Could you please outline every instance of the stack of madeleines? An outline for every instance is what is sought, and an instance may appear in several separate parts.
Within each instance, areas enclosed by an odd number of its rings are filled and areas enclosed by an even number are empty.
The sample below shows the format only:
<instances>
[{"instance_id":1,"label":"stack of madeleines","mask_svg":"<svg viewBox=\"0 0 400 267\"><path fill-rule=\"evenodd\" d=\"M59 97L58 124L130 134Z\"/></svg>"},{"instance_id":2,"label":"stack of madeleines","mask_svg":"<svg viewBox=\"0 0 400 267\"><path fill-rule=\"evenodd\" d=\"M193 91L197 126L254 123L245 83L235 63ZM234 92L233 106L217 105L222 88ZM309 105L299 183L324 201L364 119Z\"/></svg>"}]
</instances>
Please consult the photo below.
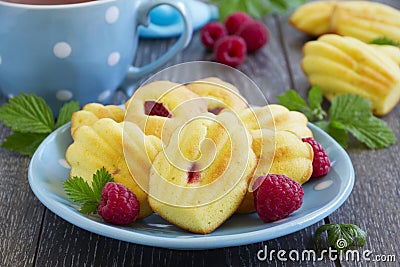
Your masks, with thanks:
<instances>
[{"instance_id":1,"label":"stack of madeleines","mask_svg":"<svg viewBox=\"0 0 400 267\"><path fill-rule=\"evenodd\" d=\"M312 36L321 36L316 40L307 42L303 48L304 56L302 63L303 70L307 76L310 84L319 86L327 99L332 100L335 96L345 93L357 94L370 100L373 114L381 116L389 113L400 100L400 11L385 4L367 1L314 1L297 8L288 21L297 29ZM397 45L378 45L370 43L378 41L382 43L392 43Z\"/></svg>"},{"instance_id":2,"label":"stack of madeleines","mask_svg":"<svg viewBox=\"0 0 400 267\"><path fill-rule=\"evenodd\" d=\"M94 172L104 166L112 175L115 181L123 184L136 195L140 203L139 219L145 218L154 212L173 224L194 233L206 234L212 232L235 213L247 213L255 211L253 195L249 189L256 178L269 173L286 175L301 184L307 182L312 173L313 149L308 143L302 142L301 138L313 136L307 125L308 121L302 113L290 111L281 105L269 105L262 107L250 107L246 100L233 85L214 77L209 77L186 85L165 81L156 81L139 88L127 102L124 108L112 105L106 106L93 103L85 106L79 111L73 114L71 132L73 142L67 149L66 158L71 168L70 176L81 176L90 183Z\"/></svg>"}]
</instances>

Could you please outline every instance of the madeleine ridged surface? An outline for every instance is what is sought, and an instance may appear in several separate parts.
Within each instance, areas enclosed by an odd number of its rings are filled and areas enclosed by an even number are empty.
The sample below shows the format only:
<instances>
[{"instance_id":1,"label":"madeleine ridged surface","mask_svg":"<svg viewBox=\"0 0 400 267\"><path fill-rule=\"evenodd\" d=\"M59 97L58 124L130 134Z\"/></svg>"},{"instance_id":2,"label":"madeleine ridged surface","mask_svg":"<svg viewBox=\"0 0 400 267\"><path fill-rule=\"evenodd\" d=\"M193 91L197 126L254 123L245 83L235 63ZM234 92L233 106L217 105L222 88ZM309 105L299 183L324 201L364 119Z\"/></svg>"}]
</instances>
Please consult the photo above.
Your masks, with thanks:
<instances>
[{"instance_id":1,"label":"madeleine ridged surface","mask_svg":"<svg viewBox=\"0 0 400 267\"><path fill-rule=\"evenodd\" d=\"M101 104L97 103L90 103L86 105L81 109L73 114L71 120L71 133L73 137L74 133L77 128L83 125L91 125L98 120L102 118L109 118L117 122L122 122L124 119L125 112L123 108L115 105L107 105L105 106Z\"/></svg>"},{"instance_id":2,"label":"madeleine ridged surface","mask_svg":"<svg viewBox=\"0 0 400 267\"><path fill-rule=\"evenodd\" d=\"M317 36L324 34L329 33L331 29L331 17L334 10L337 4L337 1L315 1L303 5L296 9L293 13L289 19L289 21L294 27L303 32L310 35Z\"/></svg>"},{"instance_id":3,"label":"madeleine ridged surface","mask_svg":"<svg viewBox=\"0 0 400 267\"><path fill-rule=\"evenodd\" d=\"M377 38L382 37L386 37L400 43L400 11L385 4L367 1L343 1L337 3L337 7L333 11L331 19L331 32L341 35L354 37L364 42L368 43Z\"/></svg>"},{"instance_id":4,"label":"madeleine ridged surface","mask_svg":"<svg viewBox=\"0 0 400 267\"><path fill-rule=\"evenodd\" d=\"M118 123L106 117L95 122L89 126L84 125L76 129L74 141L68 148L66 152L66 159L71 168L70 176L80 176L91 184L93 174L103 166L113 177L115 182L123 184L135 194L140 203L140 213L138 218L144 218L153 213L147 201L147 194L144 190L143 185L139 185L131 174L130 170L125 159L126 154L130 160L135 162L136 168L140 168L142 173L149 175L152 160L153 160L162 147L161 140L153 136L145 136L138 126L128 122Z\"/></svg>"},{"instance_id":5,"label":"madeleine ridged surface","mask_svg":"<svg viewBox=\"0 0 400 267\"><path fill-rule=\"evenodd\" d=\"M146 135L153 135L161 139L167 144L171 134L175 128L189 119L201 113L207 112L207 103L196 94L185 87L184 85L168 81L156 81L145 85L136 90L133 96L126 102L126 116L125 120L135 123L144 131ZM169 116L157 114L157 107L149 111L146 107L146 104L151 102L160 105Z\"/></svg>"},{"instance_id":6,"label":"madeleine ridged surface","mask_svg":"<svg viewBox=\"0 0 400 267\"><path fill-rule=\"evenodd\" d=\"M282 130L292 131L302 138L308 137L312 137L312 133L308 126L308 121L304 114L296 111L290 111L285 107L281 105L275 104L272 104L261 107L256 107L248 108L240 112L239 116L245 125L247 129L251 130L266 129L279 131Z\"/></svg>"},{"instance_id":7,"label":"madeleine ridged surface","mask_svg":"<svg viewBox=\"0 0 400 267\"><path fill-rule=\"evenodd\" d=\"M303 50L304 56L302 63L302 67L309 80L310 84L319 86L323 92L324 96L331 100L336 96L345 93L354 93L371 100L373 113L377 115L385 115L398 103L400 96L400 70L395 61L390 58L384 53L370 45L364 43L357 39L350 37L344 37L333 34L322 35L318 40L305 43Z\"/></svg>"},{"instance_id":8,"label":"madeleine ridged surface","mask_svg":"<svg viewBox=\"0 0 400 267\"><path fill-rule=\"evenodd\" d=\"M368 43L377 38L386 37L400 43L400 11L390 6L380 3L369 1L315 1L303 5L294 11L289 20L292 25L297 29L310 35L317 36L329 33L333 33L345 36L350 36L358 39L364 42Z\"/></svg>"},{"instance_id":9,"label":"madeleine ridged surface","mask_svg":"<svg viewBox=\"0 0 400 267\"><path fill-rule=\"evenodd\" d=\"M233 112L237 112L244 109L248 106L247 101L240 95L239 91L236 87L231 84L221 80L215 77L209 77L204 79L203 79L190 83L186 85L187 88L203 98L207 103L208 111L217 114L224 110Z\"/></svg>"},{"instance_id":10,"label":"madeleine ridged surface","mask_svg":"<svg viewBox=\"0 0 400 267\"><path fill-rule=\"evenodd\" d=\"M381 45L371 44L369 45L375 49L375 50L379 51L384 54L391 59L400 67L400 47L398 47L391 45Z\"/></svg>"},{"instance_id":11,"label":"madeleine ridged surface","mask_svg":"<svg viewBox=\"0 0 400 267\"><path fill-rule=\"evenodd\" d=\"M159 215L168 221L191 232L205 234L212 232L235 212L243 199L248 187L249 180L256 164L256 158L251 148L251 137L246 129L234 114L229 112L224 112L217 116L210 113L196 118L186 125L176 130L172 136L169 144L164 151L158 154L153 164L153 168L150 176L149 195L149 203L153 210Z\"/></svg>"}]
</instances>

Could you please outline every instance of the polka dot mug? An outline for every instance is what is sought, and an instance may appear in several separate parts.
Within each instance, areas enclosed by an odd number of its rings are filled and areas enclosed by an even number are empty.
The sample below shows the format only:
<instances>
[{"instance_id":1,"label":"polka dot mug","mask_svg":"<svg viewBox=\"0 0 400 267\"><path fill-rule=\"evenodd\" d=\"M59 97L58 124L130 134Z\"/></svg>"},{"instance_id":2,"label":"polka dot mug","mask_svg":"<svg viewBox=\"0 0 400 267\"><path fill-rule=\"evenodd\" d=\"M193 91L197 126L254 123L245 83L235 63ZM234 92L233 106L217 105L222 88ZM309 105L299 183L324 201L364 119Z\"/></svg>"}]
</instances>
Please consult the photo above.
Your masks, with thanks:
<instances>
[{"instance_id":1,"label":"polka dot mug","mask_svg":"<svg viewBox=\"0 0 400 267\"><path fill-rule=\"evenodd\" d=\"M105 103L121 84L128 85L166 63L189 43L192 33L192 25L183 2L176 0L99 0L74 4L54 5L35 5L11 3L0 1L0 89L6 96L11 97L23 93L34 93L44 98L50 105L54 111L59 109L64 102L72 99L77 100L83 105L89 102L100 102ZM149 19L149 12L155 7L163 4L170 5L178 10L183 19L184 29L180 37L172 48L159 58L149 64L142 67L131 66L137 49L138 39L138 25L148 25Z\"/></svg>"}]
</instances>

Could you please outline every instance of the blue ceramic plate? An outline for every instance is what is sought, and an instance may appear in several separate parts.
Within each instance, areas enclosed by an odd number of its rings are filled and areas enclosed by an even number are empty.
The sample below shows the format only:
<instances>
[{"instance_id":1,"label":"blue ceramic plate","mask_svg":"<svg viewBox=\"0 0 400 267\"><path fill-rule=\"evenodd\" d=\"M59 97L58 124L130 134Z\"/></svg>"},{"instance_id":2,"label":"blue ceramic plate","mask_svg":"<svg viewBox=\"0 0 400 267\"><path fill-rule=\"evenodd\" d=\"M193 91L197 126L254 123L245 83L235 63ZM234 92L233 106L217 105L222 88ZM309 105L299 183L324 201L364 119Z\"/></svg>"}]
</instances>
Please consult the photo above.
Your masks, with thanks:
<instances>
[{"instance_id":1,"label":"blue ceramic plate","mask_svg":"<svg viewBox=\"0 0 400 267\"><path fill-rule=\"evenodd\" d=\"M103 223L99 217L82 215L73 203L69 201L63 189L63 182L69 177L69 168L64 156L66 149L72 141L70 134L70 123L60 128L43 141L31 160L28 175L31 188L40 201L49 209L67 221L77 226L97 234L129 242L145 245L175 249L208 249L242 245L272 239L292 233L314 224L333 212L345 201L351 192L354 182L354 170L350 159L346 152L328 135L315 126L310 125L315 137L327 151L332 162L331 171L321 179L313 179L304 185L304 197L302 207L287 218L273 223L263 223L256 214L242 215L235 215L212 233L207 235L201 235L193 234L172 225L155 214L141 221L137 221L129 227L118 227Z\"/></svg>"}]
</instances>

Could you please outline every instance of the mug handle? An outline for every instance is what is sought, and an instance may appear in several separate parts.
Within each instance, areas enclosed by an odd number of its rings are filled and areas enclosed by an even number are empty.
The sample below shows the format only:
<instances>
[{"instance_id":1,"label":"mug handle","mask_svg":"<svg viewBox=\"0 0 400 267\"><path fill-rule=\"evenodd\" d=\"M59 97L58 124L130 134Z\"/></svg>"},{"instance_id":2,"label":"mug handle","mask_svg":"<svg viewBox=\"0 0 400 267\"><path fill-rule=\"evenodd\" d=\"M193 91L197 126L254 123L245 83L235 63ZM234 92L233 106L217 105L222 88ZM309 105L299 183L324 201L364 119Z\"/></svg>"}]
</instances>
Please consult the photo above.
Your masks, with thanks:
<instances>
[{"instance_id":1,"label":"mug handle","mask_svg":"<svg viewBox=\"0 0 400 267\"><path fill-rule=\"evenodd\" d=\"M150 19L149 14L152 9L158 6L163 4L171 6L176 9L182 17L183 21L183 32L179 38L175 43L166 53L162 55L154 61L144 66L140 67L131 66L128 71L127 75L121 86L121 87L129 97L132 95L134 89L129 87L133 84L138 81L139 78L149 73L155 69L163 65L189 44L192 36L193 29L191 20L189 19L189 15L187 10L183 2L174 0L156 0L150 1L146 0L141 2L138 11L138 25L148 26L150 23Z\"/></svg>"}]
</instances>

